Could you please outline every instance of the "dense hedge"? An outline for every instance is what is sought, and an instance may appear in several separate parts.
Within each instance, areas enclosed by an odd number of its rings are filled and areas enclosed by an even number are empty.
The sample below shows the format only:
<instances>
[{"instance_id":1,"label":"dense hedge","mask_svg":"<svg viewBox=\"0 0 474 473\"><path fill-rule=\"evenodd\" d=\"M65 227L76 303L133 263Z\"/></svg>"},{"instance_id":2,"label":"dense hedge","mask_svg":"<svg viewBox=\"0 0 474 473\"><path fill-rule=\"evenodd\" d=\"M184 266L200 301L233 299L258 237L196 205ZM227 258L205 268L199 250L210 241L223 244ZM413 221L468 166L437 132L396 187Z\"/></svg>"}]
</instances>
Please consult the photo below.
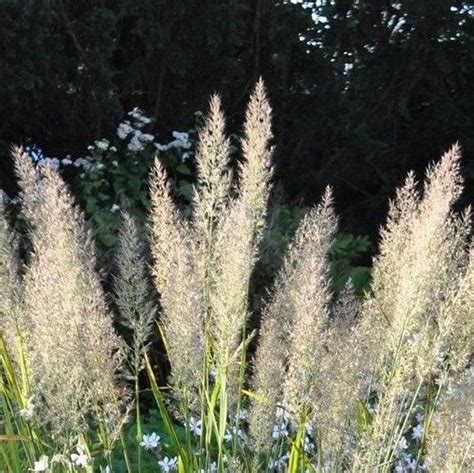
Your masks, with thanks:
<instances>
[{"instance_id":1,"label":"dense hedge","mask_svg":"<svg viewBox=\"0 0 474 473\"><path fill-rule=\"evenodd\" d=\"M250 86L260 74L265 78L277 117L277 171L291 197L313 203L327 182L335 186L337 206L348 229L358 232L375 232L385 210L387 196L409 168L421 171L431 159L458 139L464 149L465 173L472 180L474 147L473 114L473 8L469 2L459 0L341 1L316 2L260 0L93 0L3 0L0 18L0 111L2 118L0 125L0 186L14 192L8 155L9 145L31 139L52 155L78 155L95 139L111 137L124 114L137 105L155 119L154 131L165 136L175 129L188 129L194 122L194 111L203 110L210 90L219 91L230 114L230 131L240 132L238 125Z\"/></svg>"}]
</instances>

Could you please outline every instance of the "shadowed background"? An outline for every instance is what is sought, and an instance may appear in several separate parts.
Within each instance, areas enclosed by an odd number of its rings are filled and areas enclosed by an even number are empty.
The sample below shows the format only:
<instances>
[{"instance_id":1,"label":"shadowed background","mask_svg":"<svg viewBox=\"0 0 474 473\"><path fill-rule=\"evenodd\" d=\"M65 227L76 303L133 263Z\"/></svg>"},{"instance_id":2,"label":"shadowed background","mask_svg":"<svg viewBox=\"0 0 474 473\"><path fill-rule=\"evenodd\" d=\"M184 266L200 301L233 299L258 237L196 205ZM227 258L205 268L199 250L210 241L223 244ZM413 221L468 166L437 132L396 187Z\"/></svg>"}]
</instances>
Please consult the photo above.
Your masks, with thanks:
<instances>
[{"instance_id":1,"label":"shadowed background","mask_svg":"<svg viewBox=\"0 0 474 473\"><path fill-rule=\"evenodd\" d=\"M265 79L275 114L276 178L283 183L287 197L294 202L315 203L326 184L334 185L337 209L346 230L375 235L386 211L387 199L409 169L421 170L457 140L462 144L464 173L470 180L464 200L472 200L474 168L474 99L471 88L474 79L473 2L450 0L387 1L320 0L316 2L260 0L160 0L68 1L2 0L0 15L0 153L0 185L11 194L16 193L9 154L10 143L23 143L28 137L50 156L79 155L93 140L115 136L117 125L126 112L137 106L154 118L154 133L168 137L172 130L189 128L194 123L194 111L205 110L210 93L221 93L229 120L229 131L239 133L243 109L252 86L259 75Z\"/></svg>"}]
</instances>

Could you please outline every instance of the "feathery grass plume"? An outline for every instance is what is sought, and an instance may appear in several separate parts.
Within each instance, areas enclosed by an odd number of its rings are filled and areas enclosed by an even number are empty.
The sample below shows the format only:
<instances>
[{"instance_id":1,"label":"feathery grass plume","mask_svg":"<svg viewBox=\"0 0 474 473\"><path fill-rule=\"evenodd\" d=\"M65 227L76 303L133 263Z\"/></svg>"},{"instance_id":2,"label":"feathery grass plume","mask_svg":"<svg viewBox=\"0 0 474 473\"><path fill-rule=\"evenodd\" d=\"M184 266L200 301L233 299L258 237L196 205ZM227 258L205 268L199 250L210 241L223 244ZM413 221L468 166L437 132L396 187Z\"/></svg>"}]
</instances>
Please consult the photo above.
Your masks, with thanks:
<instances>
[{"instance_id":1,"label":"feathery grass plume","mask_svg":"<svg viewBox=\"0 0 474 473\"><path fill-rule=\"evenodd\" d=\"M140 444L143 435L141 418L139 374L145 365L145 356L148 350L157 311L151 292L150 282L146 273L145 249L140 237L138 228L134 220L127 212L122 212L122 224L119 235L119 245L116 260L117 273L114 277L114 285L115 301L119 312L121 324L128 329L127 360L129 364L129 370L134 383L136 435L137 447L138 469L141 470L141 448Z\"/></svg>"},{"instance_id":2,"label":"feathery grass plume","mask_svg":"<svg viewBox=\"0 0 474 473\"><path fill-rule=\"evenodd\" d=\"M388 222L382 233L381 252L374 265L373 306L386 321L383 366L380 366L377 414L374 418L363 448L356 458L356 471L373 468L384 463L386 469L393 459L396 446L416 402L421 396L427 383L437 371L433 362L437 357L432 348L438 325L443 316L443 303L457 285L467 248L468 226L453 215L452 207L462 191L462 182L459 169L460 150L456 144L438 163L428 169L422 198L417 195L414 179L410 176L390 207Z\"/></svg>"},{"instance_id":3,"label":"feathery grass plume","mask_svg":"<svg viewBox=\"0 0 474 473\"><path fill-rule=\"evenodd\" d=\"M437 333L431 342L438 359L443 360L447 365L450 371L458 372L468 365L474 351L474 323L472 315L474 311L474 244L471 244L470 250L467 257L468 261L459 279L459 284L447 297L442 306L441 313L437 326Z\"/></svg>"},{"instance_id":4,"label":"feathery grass plume","mask_svg":"<svg viewBox=\"0 0 474 473\"><path fill-rule=\"evenodd\" d=\"M152 252L154 258L153 273L156 287L159 294L162 310L161 324L172 371L173 384L191 403L196 400L201 381L200 377L204 353L204 335L203 331L204 315L202 296L198 268L194 257L195 249L192 230L188 223L182 220L172 199L170 187L164 170L158 158L156 158L151 180L152 218L153 237Z\"/></svg>"},{"instance_id":5,"label":"feathery grass plume","mask_svg":"<svg viewBox=\"0 0 474 473\"><path fill-rule=\"evenodd\" d=\"M378 344L374 341L382 336L382 325L375 320L370 312L371 308L367 301L359 301L355 296L350 278L332 306L331 314L328 326L321 336L322 347L318 348L316 364L317 372L311 388L309 416L317 449L316 455L313 459L315 465L323 471L342 471L348 469L356 448L358 435L365 428L370 416L365 403L370 391L380 354Z\"/></svg>"},{"instance_id":6,"label":"feathery grass plume","mask_svg":"<svg viewBox=\"0 0 474 473\"><path fill-rule=\"evenodd\" d=\"M329 306L331 297L330 288L330 269L328 257L337 228L337 220L333 207L332 191L328 188L325 193L321 203L303 224L303 231L297 236L304 239L304 243L299 243L301 250L294 280L289 284L288 289L290 297L293 301L293 310L289 340L290 344L287 372L284 389L284 395L286 400L293 409L297 419L301 419L302 409L307 403L314 384L317 380L319 357L322 353L329 315Z\"/></svg>"},{"instance_id":7,"label":"feathery grass plume","mask_svg":"<svg viewBox=\"0 0 474 473\"><path fill-rule=\"evenodd\" d=\"M132 217L128 213L122 212L123 222L120 230L118 251L116 257L117 273L114 280L115 301L119 310L121 323L131 332L130 353L129 359L132 376L136 377L143 367L143 353L147 350L152 332L157 310L152 297L150 284L146 272L146 263L144 253L144 245L140 239L139 230Z\"/></svg>"},{"instance_id":8,"label":"feathery grass plume","mask_svg":"<svg viewBox=\"0 0 474 473\"><path fill-rule=\"evenodd\" d=\"M24 212L30 220L33 251L24 280L25 288L25 308L28 318L27 353L29 357L34 393L39 400L37 408L39 418L50 427L56 440L61 443L66 443L76 436L87 431L92 418L102 426L111 442L120 428L122 420L121 404L116 393L118 374L121 369L121 342L113 330L111 317L106 306L102 289L94 270L93 243L85 231L83 218L79 210L74 206L72 198L64 183L56 172L48 168L36 169L21 148L15 151L16 168L22 189Z\"/></svg>"},{"instance_id":9,"label":"feathery grass plume","mask_svg":"<svg viewBox=\"0 0 474 473\"><path fill-rule=\"evenodd\" d=\"M344 464L350 456L355 445L358 427L357 422L358 405L366 399L371 379L371 330L367 331L367 323L360 315L360 302L355 298L351 281L349 280L333 306L329 326L322 338L325 346L316 353L317 378L311 386L310 403L310 421L313 428L313 435L318 446L317 463L319 468L339 471L344 469Z\"/></svg>"},{"instance_id":10,"label":"feathery grass plume","mask_svg":"<svg viewBox=\"0 0 474 473\"><path fill-rule=\"evenodd\" d=\"M208 341L209 329L211 274L215 269L214 265L215 261L214 255L217 226L231 197L231 173L229 167L229 140L225 135L225 120L219 96L215 95L210 100L209 112L204 125L198 134L198 144L196 153L197 173L197 182L192 204L193 212L192 224L195 235L195 257L200 279L204 308L204 328L206 340ZM208 373L202 372L202 377L208 377ZM206 370L211 367L207 365Z\"/></svg>"},{"instance_id":11,"label":"feathery grass plume","mask_svg":"<svg viewBox=\"0 0 474 473\"><path fill-rule=\"evenodd\" d=\"M474 432L474 372L473 367L459 374L444 387L440 400L440 404L434 416L427 440L427 450L426 463L430 472L436 473L453 472L466 472L474 470L474 456L473 452Z\"/></svg>"},{"instance_id":12,"label":"feathery grass plume","mask_svg":"<svg viewBox=\"0 0 474 473\"><path fill-rule=\"evenodd\" d=\"M229 140L225 135L225 119L221 107L221 102L219 96L215 95L210 99L209 113L203 128L199 131L196 155L197 173L197 183L193 201L193 220L194 226L204 238L208 251L212 251L212 235L219 218L230 196L231 178L229 167Z\"/></svg>"},{"instance_id":13,"label":"feathery grass plume","mask_svg":"<svg viewBox=\"0 0 474 473\"><path fill-rule=\"evenodd\" d=\"M45 222L40 218L38 218L37 208L42 204L42 192L39 172L31 165L31 159L27 153L21 147L13 146L12 153L15 159L15 167L17 175L21 177L22 185L19 195L21 199L22 207L22 212L30 226L34 226L40 234L41 232L41 226ZM28 188L28 192L24 191Z\"/></svg>"},{"instance_id":14,"label":"feathery grass plume","mask_svg":"<svg viewBox=\"0 0 474 473\"><path fill-rule=\"evenodd\" d=\"M0 332L5 341L11 356L15 360L17 353L17 347L20 340L25 332L24 312L22 308L23 294L20 273L21 266L18 254L18 245L16 236L7 219L5 204L5 194L0 189L0 285L1 289L0 300Z\"/></svg>"},{"instance_id":15,"label":"feathery grass plume","mask_svg":"<svg viewBox=\"0 0 474 473\"><path fill-rule=\"evenodd\" d=\"M272 152L270 141L272 137L271 126L272 115L262 80L259 80L252 95L246 112L245 133L242 146L244 160L239 166L239 183L236 196L230 203L221 217L216 233L216 243L213 253L214 257L210 296L211 329L214 346L214 353L218 367L228 374L230 384L238 382L236 376L239 370L241 354L238 348L244 334L248 313L248 301L249 281L254 265L265 216L271 178L270 160Z\"/></svg>"},{"instance_id":16,"label":"feathery grass plume","mask_svg":"<svg viewBox=\"0 0 474 473\"><path fill-rule=\"evenodd\" d=\"M272 130L272 110L268 100L263 80L259 78L245 114L244 138L242 142L242 148L244 160L239 169L240 182L239 189L239 203L248 213L254 229L260 229L264 222L269 192L269 183L271 176L271 160L273 149L269 144L273 137ZM254 236L258 242L259 232Z\"/></svg>"},{"instance_id":17,"label":"feathery grass plume","mask_svg":"<svg viewBox=\"0 0 474 473\"><path fill-rule=\"evenodd\" d=\"M327 188L321 203L307 214L300 225L287 255L282 269L277 277L270 301L265 308L259 338L259 344L255 358L252 384L255 398L252 402L249 420L251 436L257 451L268 452L271 445L272 428L275 422L277 405L289 402L294 411L299 411L302 404L307 403L315 373L315 364L322 341L319 337L326 327L329 314L329 288L328 257L333 237L337 227L337 220L333 210L331 190Z\"/></svg>"}]
</instances>

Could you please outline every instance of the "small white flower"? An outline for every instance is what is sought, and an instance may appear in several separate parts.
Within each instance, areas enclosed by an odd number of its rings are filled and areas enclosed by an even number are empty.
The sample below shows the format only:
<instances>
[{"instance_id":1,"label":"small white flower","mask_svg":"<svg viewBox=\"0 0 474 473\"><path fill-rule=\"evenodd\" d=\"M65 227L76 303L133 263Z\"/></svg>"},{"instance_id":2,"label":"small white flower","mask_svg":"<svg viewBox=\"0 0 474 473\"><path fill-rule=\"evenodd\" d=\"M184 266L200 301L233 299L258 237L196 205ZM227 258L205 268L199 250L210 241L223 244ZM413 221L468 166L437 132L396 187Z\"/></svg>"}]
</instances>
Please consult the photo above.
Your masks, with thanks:
<instances>
[{"instance_id":1,"label":"small white flower","mask_svg":"<svg viewBox=\"0 0 474 473\"><path fill-rule=\"evenodd\" d=\"M226 442L231 442L233 437L230 431L228 430L226 430L224 437L223 437Z\"/></svg>"},{"instance_id":2,"label":"small white flower","mask_svg":"<svg viewBox=\"0 0 474 473\"><path fill-rule=\"evenodd\" d=\"M120 123L117 129L117 134L120 139L126 139L128 135L134 131L134 128L133 128L128 120L124 121L125 122Z\"/></svg>"},{"instance_id":3,"label":"small white flower","mask_svg":"<svg viewBox=\"0 0 474 473\"><path fill-rule=\"evenodd\" d=\"M109 147L109 143L110 144L109 140L105 139L101 139L103 140L96 140L95 143L96 148L106 151Z\"/></svg>"},{"instance_id":4,"label":"small white flower","mask_svg":"<svg viewBox=\"0 0 474 473\"><path fill-rule=\"evenodd\" d=\"M110 210L111 212L115 212L119 210L120 210L120 206L119 205L114 203L111 207Z\"/></svg>"},{"instance_id":5,"label":"small white flower","mask_svg":"<svg viewBox=\"0 0 474 473\"><path fill-rule=\"evenodd\" d=\"M73 166L78 167L78 168L81 167L87 172L88 171L92 168L92 164L90 160L86 158L79 158L74 161Z\"/></svg>"},{"instance_id":6,"label":"small white flower","mask_svg":"<svg viewBox=\"0 0 474 473\"><path fill-rule=\"evenodd\" d=\"M160 467L163 472L167 472L174 471L177 467L177 458L175 457L171 459L168 457L164 457L163 459L158 462L158 463Z\"/></svg>"},{"instance_id":7,"label":"small white flower","mask_svg":"<svg viewBox=\"0 0 474 473\"><path fill-rule=\"evenodd\" d=\"M237 432L237 436L244 442L246 442L248 439L246 433L241 429L240 428Z\"/></svg>"},{"instance_id":8,"label":"small white flower","mask_svg":"<svg viewBox=\"0 0 474 473\"><path fill-rule=\"evenodd\" d=\"M395 467L394 469L394 473L404 473L404 468L400 462L398 462Z\"/></svg>"},{"instance_id":9,"label":"small white flower","mask_svg":"<svg viewBox=\"0 0 474 473\"><path fill-rule=\"evenodd\" d=\"M275 469L280 470L278 469L284 468L289 458L289 454L287 453L275 460L270 460L269 463L269 467Z\"/></svg>"},{"instance_id":10,"label":"small white flower","mask_svg":"<svg viewBox=\"0 0 474 473\"><path fill-rule=\"evenodd\" d=\"M401 437L396 446L396 450L401 453L408 448L408 446L407 441L405 437Z\"/></svg>"},{"instance_id":11,"label":"small white flower","mask_svg":"<svg viewBox=\"0 0 474 473\"><path fill-rule=\"evenodd\" d=\"M200 436L202 432L202 424L201 420L198 420L192 416L191 415L188 426L191 432L193 432L196 436Z\"/></svg>"},{"instance_id":12,"label":"small white flower","mask_svg":"<svg viewBox=\"0 0 474 473\"><path fill-rule=\"evenodd\" d=\"M411 436L412 439L419 439L422 437L423 429L422 425L420 424L419 424L413 428Z\"/></svg>"},{"instance_id":13,"label":"small white flower","mask_svg":"<svg viewBox=\"0 0 474 473\"><path fill-rule=\"evenodd\" d=\"M304 452L308 453L312 451L314 449L314 445L311 441L309 437L305 436L304 443L304 448L303 446Z\"/></svg>"},{"instance_id":14,"label":"small white flower","mask_svg":"<svg viewBox=\"0 0 474 473\"><path fill-rule=\"evenodd\" d=\"M34 417L34 412L35 406L33 402L35 396L31 396L27 401L25 407L19 411L20 415L27 420L29 420Z\"/></svg>"},{"instance_id":15,"label":"small white flower","mask_svg":"<svg viewBox=\"0 0 474 473\"><path fill-rule=\"evenodd\" d=\"M88 464L88 458L83 449L80 445L76 447L77 453L75 453L71 454L71 460L75 465L79 467L86 468Z\"/></svg>"},{"instance_id":16,"label":"small white flower","mask_svg":"<svg viewBox=\"0 0 474 473\"><path fill-rule=\"evenodd\" d=\"M368 404L367 409L369 413L374 417L377 412L377 408L376 404Z\"/></svg>"},{"instance_id":17,"label":"small white flower","mask_svg":"<svg viewBox=\"0 0 474 473\"><path fill-rule=\"evenodd\" d=\"M415 471L417 468L417 460L415 459L408 458L406 461L405 467L409 470L407 471Z\"/></svg>"},{"instance_id":18,"label":"small white flower","mask_svg":"<svg viewBox=\"0 0 474 473\"><path fill-rule=\"evenodd\" d=\"M276 412L275 414L277 419L282 420L287 420L290 418L290 414L288 410L284 407L286 406L279 406L276 408Z\"/></svg>"},{"instance_id":19,"label":"small white flower","mask_svg":"<svg viewBox=\"0 0 474 473\"><path fill-rule=\"evenodd\" d=\"M39 460L34 462L34 468L30 471L39 472L43 472L48 470L49 466L49 460L48 456L44 455L42 455L39 459Z\"/></svg>"},{"instance_id":20,"label":"small white flower","mask_svg":"<svg viewBox=\"0 0 474 473\"><path fill-rule=\"evenodd\" d=\"M209 377L213 380L215 380L217 376L217 369L215 365L213 363L209 368Z\"/></svg>"},{"instance_id":21,"label":"small white flower","mask_svg":"<svg viewBox=\"0 0 474 473\"><path fill-rule=\"evenodd\" d=\"M151 450L158 447L161 437L154 432L152 434L148 435L143 435L142 442L140 442L140 445L146 449L144 450Z\"/></svg>"},{"instance_id":22,"label":"small white flower","mask_svg":"<svg viewBox=\"0 0 474 473\"><path fill-rule=\"evenodd\" d=\"M217 473L218 469L217 467L217 463L216 462L212 462L206 470L204 469L200 469L200 473Z\"/></svg>"},{"instance_id":23,"label":"small white flower","mask_svg":"<svg viewBox=\"0 0 474 473\"><path fill-rule=\"evenodd\" d=\"M183 132L173 131L172 134L173 137L178 140L187 141L189 138L189 134L185 132Z\"/></svg>"},{"instance_id":24,"label":"small white flower","mask_svg":"<svg viewBox=\"0 0 474 473\"><path fill-rule=\"evenodd\" d=\"M422 413L417 413L415 417L417 422L419 423L417 424L422 424L424 420L424 414Z\"/></svg>"},{"instance_id":25,"label":"small white flower","mask_svg":"<svg viewBox=\"0 0 474 473\"><path fill-rule=\"evenodd\" d=\"M275 439L279 439L280 438L288 435L287 427L285 423L281 423L276 425L273 427L272 437Z\"/></svg>"},{"instance_id":26,"label":"small white flower","mask_svg":"<svg viewBox=\"0 0 474 473\"><path fill-rule=\"evenodd\" d=\"M239 420L247 420L248 418L248 411L245 409L240 409L238 413L236 414L235 418Z\"/></svg>"},{"instance_id":27,"label":"small white flower","mask_svg":"<svg viewBox=\"0 0 474 473\"><path fill-rule=\"evenodd\" d=\"M65 159L61 159L63 160L61 161L63 165L68 166L66 165L70 165L72 164L72 160L67 158L63 158Z\"/></svg>"},{"instance_id":28,"label":"small white flower","mask_svg":"<svg viewBox=\"0 0 474 473\"><path fill-rule=\"evenodd\" d=\"M143 142L152 142L154 140L154 136L150 134L146 133L143 133L139 135L139 139Z\"/></svg>"},{"instance_id":29,"label":"small white flower","mask_svg":"<svg viewBox=\"0 0 474 473\"><path fill-rule=\"evenodd\" d=\"M128 112L128 115L132 117L139 122L142 127L144 125L142 124L147 124L153 121L149 118L145 116L143 111L137 107L135 107L132 111Z\"/></svg>"},{"instance_id":30,"label":"small white flower","mask_svg":"<svg viewBox=\"0 0 474 473\"><path fill-rule=\"evenodd\" d=\"M171 148L167 145L164 145L159 143L155 143L154 147L159 151L165 152L163 151L167 151Z\"/></svg>"},{"instance_id":31,"label":"small white flower","mask_svg":"<svg viewBox=\"0 0 474 473\"><path fill-rule=\"evenodd\" d=\"M241 429L237 429L237 433L234 428L233 431L227 430L226 431L224 437L223 437L226 442L231 442L234 437L235 433L239 439L245 442L248 440L246 433Z\"/></svg>"},{"instance_id":32,"label":"small white flower","mask_svg":"<svg viewBox=\"0 0 474 473\"><path fill-rule=\"evenodd\" d=\"M172 136L176 139L168 144L169 147L188 149L192 146L190 139L189 141L189 134L185 132L172 131Z\"/></svg>"},{"instance_id":33,"label":"small white flower","mask_svg":"<svg viewBox=\"0 0 474 473\"><path fill-rule=\"evenodd\" d=\"M145 148L144 147L142 143L139 138L140 138L140 135L136 134L135 134L128 144L127 147L130 151L141 151Z\"/></svg>"}]
</instances>

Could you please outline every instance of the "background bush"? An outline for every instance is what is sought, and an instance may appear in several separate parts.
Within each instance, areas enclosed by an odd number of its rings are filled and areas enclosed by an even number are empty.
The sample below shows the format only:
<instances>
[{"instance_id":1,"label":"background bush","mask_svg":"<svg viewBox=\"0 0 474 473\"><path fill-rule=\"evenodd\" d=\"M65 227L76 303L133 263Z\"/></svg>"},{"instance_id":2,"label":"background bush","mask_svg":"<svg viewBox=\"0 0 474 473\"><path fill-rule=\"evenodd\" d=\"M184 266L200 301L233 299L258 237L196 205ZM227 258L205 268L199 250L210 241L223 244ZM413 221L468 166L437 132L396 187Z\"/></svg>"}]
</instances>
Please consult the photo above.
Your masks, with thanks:
<instances>
[{"instance_id":1,"label":"background bush","mask_svg":"<svg viewBox=\"0 0 474 473\"><path fill-rule=\"evenodd\" d=\"M29 137L51 156L82 156L87 146L102 137L111 140L121 119L137 105L154 119L151 130L168 142L172 131L193 128L195 111L203 110L210 90L219 91L229 114L230 132L239 132L243 107L251 85L260 74L266 79L276 114L276 172L290 198L313 204L326 184L332 184L345 230L375 235L386 209L386 199L410 168L422 172L429 160L457 140L461 140L468 182L466 200L472 197L474 139L472 121L474 102L472 92L473 6L464 0L337 1L209 0L125 0L113 1L29 0L4 0L0 17L0 110L1 186L10 194L16 193L8 150L12 143L23 143Z\"/></svg>"}]
</instances>

